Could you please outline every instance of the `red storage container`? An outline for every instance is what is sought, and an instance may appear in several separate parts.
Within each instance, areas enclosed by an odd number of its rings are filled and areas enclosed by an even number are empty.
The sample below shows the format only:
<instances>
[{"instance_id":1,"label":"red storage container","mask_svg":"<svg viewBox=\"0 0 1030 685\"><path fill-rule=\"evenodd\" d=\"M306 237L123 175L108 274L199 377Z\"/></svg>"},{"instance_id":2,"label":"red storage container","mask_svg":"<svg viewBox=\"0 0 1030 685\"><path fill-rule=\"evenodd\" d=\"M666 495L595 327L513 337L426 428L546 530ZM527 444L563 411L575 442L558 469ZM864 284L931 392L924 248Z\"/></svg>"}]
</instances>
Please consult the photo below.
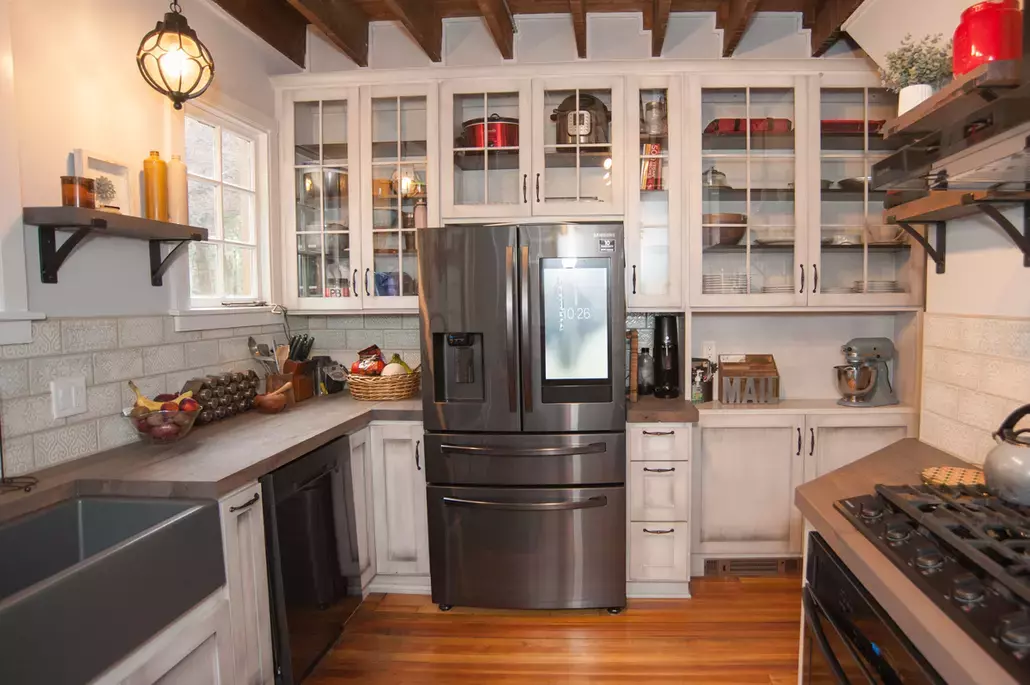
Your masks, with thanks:
<instances>
[{"instance_id":1,"label":"red storage container","mask_svg":"<svg viewBox=\"0 0 1030 685\"><path fill-rule=\"evenodd\" d=\"M1018 0L990 0L972 5L962 13L960 22L954 34L953 49L953 75L958 76L964 74L980 65L990 61L1018 59L1022 52L1022 16Z\"/></svg>"}]
</instances>

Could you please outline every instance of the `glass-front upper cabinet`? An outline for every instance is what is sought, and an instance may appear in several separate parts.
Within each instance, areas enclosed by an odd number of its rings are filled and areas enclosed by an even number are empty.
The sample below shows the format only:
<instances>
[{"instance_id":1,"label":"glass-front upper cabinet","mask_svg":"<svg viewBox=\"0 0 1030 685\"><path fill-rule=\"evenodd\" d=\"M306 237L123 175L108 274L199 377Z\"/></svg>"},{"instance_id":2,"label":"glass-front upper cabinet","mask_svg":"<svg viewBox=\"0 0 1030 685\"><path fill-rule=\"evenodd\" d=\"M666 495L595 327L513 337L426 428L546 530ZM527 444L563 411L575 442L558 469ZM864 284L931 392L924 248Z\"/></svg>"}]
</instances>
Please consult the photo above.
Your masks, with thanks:
<instances>
[{"instance_id":1,"label":"glass-front upper cabinet","mask_svg":"<svg viewBox=\"0 0 1030 685\"><path fill-rule=\"evenodd\" d=\"M362 267L360 286L364 300L364 309L415 309L418 305L418 265L415 229L440 225L434 162L437 158L437 139L437 107L435 86L414 85L379 86L362 89L362 204Z\"/></svg>"},{"instance_id":2,"label":"glass-front upper cabinet","mask_svg":"<svg viewBox=\"0 0 1030 685\"><path fill-rule=\"evenodd\" d=\"M622 183L622 142L621 131L623 103L622 78L588 78L579 77L537 79L533 81L533 175L530 189L534 215L574 216L621 215L623 210L624 189Z\"/></svg>"},{"instance_id":3,"label":"glass-front upper cabinet","mask_svg":"<svg viewBox=\"0 0 1030 685\"><path fill-rule=\"evenodd\" d=\"M818 231L811 231L809 253L819 256L810 265L819 278L811 290L810 302L825 305L871 304L888 305L918 304L922 296L922 253L920 248L913 249L909 238L899 227L882 223L886 191L873 191L869 184L873 164L889 155L899 145L892 140L885 140L878 134L884 123L897 115L897 96L881 88L822 88L819 94L819 179L821 200L818 204Z\"/></svg>"},{"instance_id":4,"label":"glass-front upper cabinet","mask_svg":"<svg viewBox=\"0 0 1030 685\"><path fill-rule=\"evenodd\" d=\"M529 128L522 125L528 120L530 97L529 80L490 79L486 80L452 80L441 85L441 118L439 127L442 152L442 214L445 219L512 218L529 215L532 210L530 180L531 166L529 153L530 139Z\"/></svg>"},{"instance_id":5,"label":"glass-front upper cabinet","mask_svg":"<svg viewBox=\"0 0 1030 685\"><path fill-rule=\"evenodd\" d=\"M632 123L628 132L625 157L639 177L629 176L626 213L626 246L628 307L638 309L666 309L682 307L683 236L681 200L683 147L682 140L681 78L674 76L632 78L627 82L626 121Z\"/></svg>"},{"instance_id":6,"label":"glass-front upper cabinet","mask_svg":"<svg viewBox=\"0 0 1030 685\"><path fill-rule=\"evenodd\" d=\"M804 305L810 276L805 270L804 212L803 175L798 164L797 131L805 129L804 97L797 94L805 84L783 79L754 86L701 82L690 125L700 128L701 153L691 158L700 160L700 177L692 173L691 197L701 200L691 204L692 222L701 229L692 231L691 260L691 302L703 306L764 305L785 306Z\"/></svg>"},{"instance_id":7,"label":"glass-front upper cabinet","mask_svg":"<svg viewBox=\"0 0 1030 685\"><path fill-rule=\"evenodd\" d=\"M284 169L292 168L292 193L294 200L292 211L284 211L285 225L294 234L289 244L294 245L296 260L287 260L288 286L294 288L298 306L310 309L356 309L361 307L361 296L356 284L359 278L360 236L357 207L351 181L353 172L357 167L358 122L356 89L342 90L292 93L284 107L286 139L283 143Z\"/></svg>"}]
</instances>

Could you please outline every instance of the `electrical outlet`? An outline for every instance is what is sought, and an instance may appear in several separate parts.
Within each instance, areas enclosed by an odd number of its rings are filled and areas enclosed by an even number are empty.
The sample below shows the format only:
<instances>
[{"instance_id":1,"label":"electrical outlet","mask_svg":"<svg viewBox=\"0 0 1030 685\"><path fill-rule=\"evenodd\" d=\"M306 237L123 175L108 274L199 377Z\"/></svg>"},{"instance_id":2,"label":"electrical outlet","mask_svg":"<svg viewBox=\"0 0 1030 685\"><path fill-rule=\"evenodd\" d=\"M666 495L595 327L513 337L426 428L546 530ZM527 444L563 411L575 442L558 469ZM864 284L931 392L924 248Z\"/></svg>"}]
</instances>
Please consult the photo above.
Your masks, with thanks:
<instances>
[{"instance_id":1,"label":"electrical outlet","mask_svg":"<svg viewBox=\"0 0 1030 685\"><path fill-rule=\"evenodd\" d=\"M52 411L55 419L63 418L87 412L87 403L85 378L81 376L69 377L52 380L50 384Z\"/></svg>"},{"instance_id":2,"label":"electrical outlet","mask_svg":"<svg viewBox=\"0 0 1030 685\"><path fill-rule=\"evenodd\" d=\"M703 342L702 351L702 357L713 362L717 361L716 356L716 343L712 341Z\"/></svg>"}]
</instances>

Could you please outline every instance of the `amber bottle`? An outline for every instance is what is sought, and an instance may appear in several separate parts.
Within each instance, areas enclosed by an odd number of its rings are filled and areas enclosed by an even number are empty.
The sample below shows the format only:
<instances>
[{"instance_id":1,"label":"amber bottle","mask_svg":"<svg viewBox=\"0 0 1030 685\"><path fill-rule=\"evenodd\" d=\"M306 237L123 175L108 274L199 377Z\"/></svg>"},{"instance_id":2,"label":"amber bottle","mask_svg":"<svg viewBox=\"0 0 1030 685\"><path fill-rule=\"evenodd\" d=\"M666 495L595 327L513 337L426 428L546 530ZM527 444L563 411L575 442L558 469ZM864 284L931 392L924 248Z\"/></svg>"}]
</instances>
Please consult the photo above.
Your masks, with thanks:
<instances>
[{"instance_id":1,"label":"amber bottle","mask_svg":"<svg viewBox=\"0 0 1030 685\"><path fill-rule=\"evenodd\" d=\"M146 218L164 221L169 221L168 184L168 174L166 162L162 160L158 151L151 151L149 158L144 161L145 213Z\"/></svg>"}]
</instances>

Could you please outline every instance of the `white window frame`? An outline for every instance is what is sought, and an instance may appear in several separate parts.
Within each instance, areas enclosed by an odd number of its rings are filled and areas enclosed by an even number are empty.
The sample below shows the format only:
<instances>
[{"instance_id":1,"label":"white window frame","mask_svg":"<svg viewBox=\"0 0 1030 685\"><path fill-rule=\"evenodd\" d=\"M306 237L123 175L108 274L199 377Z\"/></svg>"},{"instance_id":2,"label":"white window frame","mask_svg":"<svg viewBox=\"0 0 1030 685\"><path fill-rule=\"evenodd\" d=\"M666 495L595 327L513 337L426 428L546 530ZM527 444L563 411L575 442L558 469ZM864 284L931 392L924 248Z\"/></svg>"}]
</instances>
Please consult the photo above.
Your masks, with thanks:
<instances>
[{"instance_id":1,"label":"white window frame","mask_svg":"<svg viewBox=\"0 0 1030 685\"><path fill-rule=\"evenodd\" d=\"M254 194L254 237L255 261L254 265L255 293L252 297L233 297L224 295L213 297L193 297L188 279L186 285L190 310L227 311L222 302L269 302L271 293L269 268L271 245L269 221L269 190L270 186L269 149L269 131L255 126L217 108L197 103L188 107L183 118L183 132L185 128L186 117L217 128L215 165L218 172L218 179L214 180L187 172L188 178L219 186L218 198L221 198L221 188L226 186ZM254 172L253 191L227 183L221 177L221 129L227 130L253 142ZM219 224L219 237L210 239L212 243L235 244L225 241L221 230L222 212L219 205L216 219ZM225 267L220 263L220 274ZM185 140L183 140L183 153L185 153Z\"/></svg>"}]
</instances>

